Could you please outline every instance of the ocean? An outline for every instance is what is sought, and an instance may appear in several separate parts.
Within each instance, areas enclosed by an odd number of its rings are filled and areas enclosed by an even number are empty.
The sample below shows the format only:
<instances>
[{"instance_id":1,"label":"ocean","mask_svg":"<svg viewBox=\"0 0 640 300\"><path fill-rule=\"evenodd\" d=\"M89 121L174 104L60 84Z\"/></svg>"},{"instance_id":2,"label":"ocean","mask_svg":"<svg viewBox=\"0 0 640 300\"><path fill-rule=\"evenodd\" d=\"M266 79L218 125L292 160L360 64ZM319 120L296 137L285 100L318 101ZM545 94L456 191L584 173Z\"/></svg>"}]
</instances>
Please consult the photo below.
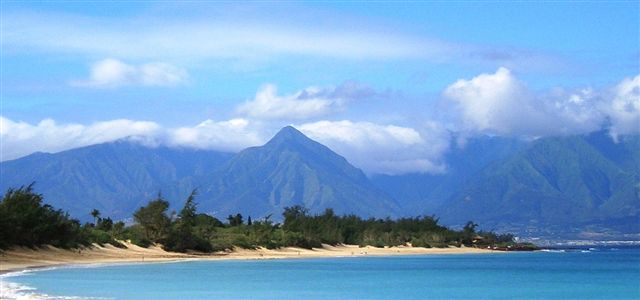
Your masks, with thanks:
<instances>
[{"instance_id":1,"label":"ocean","mask_svg":"<svg viewBox=\"0 0 640 300\"><path fill-rule=\"evenodd\" d=\"M64 267L6 274L1 277L4 297L28 299L200 299L475 299L640 299L640 247L610 247L582 248L533 252L476 254L403 256L231 261L190 261L169 263L132 264Z\"/></svg>"}]
</instances>

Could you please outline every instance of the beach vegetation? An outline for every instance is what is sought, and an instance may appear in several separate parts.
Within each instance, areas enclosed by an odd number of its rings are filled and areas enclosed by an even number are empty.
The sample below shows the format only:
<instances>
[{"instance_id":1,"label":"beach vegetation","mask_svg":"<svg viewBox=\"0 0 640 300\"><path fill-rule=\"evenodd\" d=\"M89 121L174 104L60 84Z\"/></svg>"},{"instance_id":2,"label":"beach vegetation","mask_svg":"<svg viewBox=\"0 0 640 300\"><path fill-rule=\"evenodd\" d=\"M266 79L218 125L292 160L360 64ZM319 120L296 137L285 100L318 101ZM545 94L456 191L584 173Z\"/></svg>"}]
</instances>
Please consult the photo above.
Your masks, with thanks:
<instances>
[{"instance_id":1,"label":"beach vegetation","mask_svg":"<svg viewBox=\"0 0 640 300\"><path fill-rule=\"evenodd\" d=\"M33 247L48 244L59 247L71 247L77 245L81 238L81 227L78 221L71 219L67 214L48 205L43 203L43 196L33 191L33 184L15 189L9 189L0 202L0 247L5 248L11 246L20 246Z\"/></svg>"},{"instance_id":2,"label":"beach vegetation","mask_svg":"<svg viewBox=\"0 0 640 300\"><path fill-rule=\"evenodd\" d=\"M311 214L307 208L300 206L285 207L280 222L274 221L271 215L245 222L241 213L229 215L225 223L211 215L197 212L197 190L193 190L178 213L169 214L170 203L160 194L133 213L135 223L128 226L122 221L115 222L109 217L102 217L97 209L90 211L95 222L82 225L67 214L43 203L43 197L33 191L33 185L14 189L9 189L0 202L0 248L19 246L37 247L46 244L66 248L95 244L110 244L120 247L125 247L120 241L128 241L144 248L156 244L168 251L183 252L208 252L229 250L235 247L249 249L261 247L272 249L291 246L311 249L320 247L324 244L333 245L347 244L378 247L398 246L441 247L489 247L508 250L532 249L534 245L516 245L512 234L500 234L488 231L478 231L478 224L469 221L458 231L439 224L437 216L425 216L394 219L364 218L354 215L339 215L329 208L318 214Z\"/></svg>"},{"instance_id":3,"label":"beach vegetation","mask_svg":"<svg viewBox=\"0 0 640 300\"><path fill-rule=\"evenodd\" d=\"M141 207L133 213L133 217L137 224L141 225L143 230L145 239L154 242L160 242L168 232L171 224L171 220L167 213L170 203L162 198L162 194L158 194L158 197L154 200L150 201L146 206Z\"/></svg>"}]
</instances>

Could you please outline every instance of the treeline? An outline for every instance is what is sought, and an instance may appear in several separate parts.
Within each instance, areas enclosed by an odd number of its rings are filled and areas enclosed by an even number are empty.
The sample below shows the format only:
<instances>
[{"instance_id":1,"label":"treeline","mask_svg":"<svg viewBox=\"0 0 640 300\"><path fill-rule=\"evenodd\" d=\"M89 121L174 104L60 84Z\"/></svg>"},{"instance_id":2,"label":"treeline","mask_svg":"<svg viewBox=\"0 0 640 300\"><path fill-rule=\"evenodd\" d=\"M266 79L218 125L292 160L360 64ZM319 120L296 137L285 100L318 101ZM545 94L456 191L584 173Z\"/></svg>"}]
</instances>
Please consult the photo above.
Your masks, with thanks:
<instances>
[{"instance_id":1,"label":"treeline","mask_svg":"<svg viewBox=\"0 0 640 300\"><path fill-rule=\"evenodd\" d=\"M63 248L72 248L81 245L89 245L93 243L103 244L110 243L116 246L122 245L114 239L113 233L120 228L124 231L124 223L120 222L114 225L110 220L105 220L97 224L89 224L81 225L78 220L70 218L68 214L43 203L42 195L35 193L32 185L16 189L9 189L3 197L0 203L0 249L5 249L12 246L22 246L31 247L40 246L45 244Z\"/></svg>"},{"instance_id":2,"label":"treeline","mask_svg":"<svg viewBox=\"0 0 640 300\"><path fill-rule=\"evenodd\" d=\"M490 232L476 231L477 224L470 222L460 230L453 230L438 224L438 219L432 216L396 219L363 219L354 215L338 216L330 208L320 215L313 215L305 208L298 206L284 208L282 223L275 223L268 217L256 221L248 217L246 222L241 214L230 215L225 222L206 214L197 212L196 191L192 192L178 213L169 213L169 202L160 195L133 213L134 224L126 227L124 222L114 222L109 218L102 218L99 211L94 209L91 213L95 222L82 224L61 211L44 204L42 195L35 193L31 185L17 189L10 189L4 196L0 205L0 249L15 246L33 247L48 244L59 247L70 248L95 243L122 246L119 241L127 241L143 247L158 243L167 251L185 252L192 250L202 252L221 251L235 247L248 248L266 247L271 249L290 246L308 248L319 247L323 244L351 244L376 247L406 245L425 247L471 246L484 247L503 247L513 244L513 236L509 234L500 235Z\"/></svg>"}]
</instances>

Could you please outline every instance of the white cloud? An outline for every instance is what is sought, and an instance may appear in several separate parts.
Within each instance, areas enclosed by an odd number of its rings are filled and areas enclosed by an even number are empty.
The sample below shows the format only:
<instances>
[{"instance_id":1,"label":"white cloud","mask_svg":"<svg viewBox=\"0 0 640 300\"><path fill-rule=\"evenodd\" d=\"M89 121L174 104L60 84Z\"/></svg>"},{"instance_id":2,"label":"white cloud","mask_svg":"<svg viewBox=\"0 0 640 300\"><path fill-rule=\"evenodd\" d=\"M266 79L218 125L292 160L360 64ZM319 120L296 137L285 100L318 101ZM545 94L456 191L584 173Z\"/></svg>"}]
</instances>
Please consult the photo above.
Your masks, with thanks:
<instances>
[{"instance_id":1,"label":"white cloud","mask_svg":"<svg viewBox=\"0 0 640 300\"><path fill-rule=\"evenodd\" d=\"M238 107L238 113L252 117L262 119L303 119L316 116L324 115L330 112L337 104L332 100L319 97L317 98L299 99L301 91L292 95L278 96L276 86L272 85L264 85L256 94L254 99L246 102Z\"/></svg>"},{"instance_id":2,"label":"white cloud","mask_svg":"<svg viewBox=\"0 0 640 300\"><path fill-rule=\"evenodd\" d=\"M435 56L433 52L444 53L449 47L445 43L412 37L404 37L399 34L382 33L342 28L338 29L330 28L319 29L306 26L286 26L276 25L272 22L224 20L220 18L195 18L188 20L176 20L172 18L147 18L143 20L138 19L112 18L94 19L72 15L11 13L6 12L2 14L5 20L3 28L3 43L12 47L26 47L54 51L135 58L174 58L187 57L199 59L216 58L251 58L278 54L293 55L310 55L360 59L373 58L378 59Z\"/></svg>"},{"instance_id":3,"label":"white cloud","mask_svg":"<svg viewBox=\"0 0 640 300\"><path fill-rule=\"evenodd\" d=\"M212 120L207 120L194 127L181 127L168 130L168 141L169 145L191 147L201 149L212 149L235 152L251 146L255 146L263 143L264 141L256 128L250 128L250 121L243 119L233 119L226 121L216 122Z\"/></svg>"},{"instance_id":4,"label":"white cloud","mask_svg":"<svg viewBox=\"0 0 640 300\"><path fill-rule=\"evenodd\" d=\"M632 78L626 78L613 89L613 98L609 105L605 108L608 112L611 124L610 131L611 134L614 138L621 134L636 134L640 133L640 74Z\"/></svg>"},{"instance_id":5,"label":"white cloud","mask_svg":"<svg viewBox=\"0 0 640 300\"><path fill-rule=\"evenodd\" d=\"M279 96L275 85L268 84L259 89L254 99L246 102L238 106L237 111L239 114L258 119L278 119L283 120L302 119L306 119L325 115L342 110L347 102L356 99L370 97L375 95L375 91L364 85L353 82L346 82L339 86L326 88L310 87L292 94Z\"/></svg>"},{"instance_id":6,"label":"white cloud","mask_svg":"<svg viewBox=\"0 0 640 300\"><path fill-rule=\"evenodd\" d=\"M85 80L78 80L71 83L74 85L92 87L116 87L126 85L161 86L174 86L185 82L188 76L185 70L163 62L156 62L138 65L139 66L127 64L119 60L111 58L107 58L96 62L91 66L89 79Z\"/></svg>"},{"instance_id":7,"label":"white cloud","mask_svg":"<svg viewBox=\"0 0 640 300\"><path fill-rule=\"evenodd\" d=\"M100 122L87 125L71 123L67 124L59 124L50 119L46 119L36 124L31 124L24 122L17 122L4 117L0 117L0 138L2 142L0 148L1 155L0 161L15 159L38 151L52 153L85 146L113 141L126 138L150 146L166 145L176 147L186 147L202 149L210 149L222 151L238 151L246 147L259 145L264 142L257 127L252 129L248 120L236 119L218 122L207 120L193 127L165 128L155 122L127 120L123 119Z\"/></svg>"},{"instance_id":8,"label":"white cloud","mask_svg":"<svg viewBox=\"0 0 640 300\"><path fill-rule=\"evenodd\" d=\"M461 79L447 87L443 94L457 104L462 114L465 129L469 130L474 129L480 131L495 129L493 130L511 131L509 127L515 120L522 121L527 119L523 117L528 113L528 109L523 88L520 83L513 78L509 70L500 67L495 74L482 74L470 80Z\"/></svg>"},{"instance_id":9,"label":"white cloud","mask_svg":"<svg viewBox=\"0 0 640 300\"><path fill-rule=\"evenodd\" d=\"M0 116L0 136L2 143L0 149L2 154L1 161L17 158L37 151L48 152L56 152L78 147L111 141L127 137L153 137L159 134L161 129L159 125L153 122L137 121L122 119L94 123L89 125L73 124L59 124L50 119L46 119L34 125L23 122L16 122Z\"/></svg>"},{"instance_id":10,"label":"white cloud","mask_svg":"<svg viewBox=\"0 0 640 300\"><path fill-rule=\"evenodd\" d=\"M91 68L90 79L86 81L86 85L93 86L114 86L124 84L135 78L136 68L114 59L104 59L93 64Z\"/></svg>"},{"instance_id":11,"label":"white cloud","mask_svg":"<svg viewBox=\"0 0 640 300\"><path fill-rule=\"evenodd\" d=\"M67 124L59 124L49 118L36 124L15 121L0 116L1 161L15 159L37 151L46 152L57 152L84 146L124 139L137 141L149 146L163 145L173 147L184 147L232 152L236 152L248 147L262 145L271 137L266 134L276 128L269 124L257 123L244 119L235 119L224 121L207 120L193 127L189 126L173 128L165 128L155 122L137 121L123 119L100 122L87 125L71 123ZM411 172L442 172L446 168L441 156L449 148L449 133L437 123L428 123L417 129L391 125L382 125L366 122L336 121L322 121L295 126L311 138L324 144L345 157L356 166L371 174L376 173L397 174Z\"/></svg>"},{"instance_id":12,"label":"white cloud","mask_svg":"<svg viewBox=\"0 0 640 300\"><path fill-rule=\"evenodd\" d=\"M196 17L188 16L155 17L149 16L92 18L82 15L46 13L27 13L16 11L3 11L3 49L8 52L30 50L114 57L139 60L160 59L199 61L208 61L212 59L253 61L302 55L355 60L378 60L415 59L438 63L488 63L492 66L499 62L513 67L524 66L538 69L541 65L549 66L557 60L544 55L511 48L498 48L459 43L398 31L385 24L376 24L375 20L354 23L353 18L340 19L334 15L329 16L333 22L310 22L305 18L297 18L288 10L282 20L273 21L273 16L266 12L267 18L254 18L243 13L234 15L235 9L219 13L224 16L204 17L198 12ZM269 10L278 10L272 6Z\"/></svg>"},{"instance_id":13,"label":"white cloud","mask_svg":"<svg viewBox=\"0 0 640 300\"><path fill-rule=\"evenodd\" d=\"M436 123L430 123L419 130L413 128L390 125L381 125L368 122L353 122L346 120L342 121L322 121L295 126L309 137L327 146L346 158L349 162L371 174L377 173L392 174L398 174L412 172L441 172L446 168L441 160L443 154L449 147L449 133Z\"/></svg>"},{"instance_id":14,"label":"white cloud","mask_svg":"<svg viewBox=\"0 0 640 300\"><path fill-rule=\"evenodd\" d=\"M185 82L188 76L185 70L167 63L156 62L144 64L138 67L139 79L143 85L154 86L170 86L179 84Z\"/></svg>"},{"instance_id":15,"label":"white cloud","mask_svg":"<svg viewBox=\"0 0 640 300\"><path fill-rule=\"evenodd\" d=\"M478 133L487 133L518 136L526 136L533 137L551 135L574 134L591 132L602 128L607 116L606 106L611 104L610 97L588 88L568 93L562 90L558 90L548 94L537 94L531 91L522 83L506 68L500 68L493 74L482 74L468 80L464 79L459 80L447 87L444 92L444 97L451 101L459 114L460 128L463 132Z\"/></svg>"}]
</instances>

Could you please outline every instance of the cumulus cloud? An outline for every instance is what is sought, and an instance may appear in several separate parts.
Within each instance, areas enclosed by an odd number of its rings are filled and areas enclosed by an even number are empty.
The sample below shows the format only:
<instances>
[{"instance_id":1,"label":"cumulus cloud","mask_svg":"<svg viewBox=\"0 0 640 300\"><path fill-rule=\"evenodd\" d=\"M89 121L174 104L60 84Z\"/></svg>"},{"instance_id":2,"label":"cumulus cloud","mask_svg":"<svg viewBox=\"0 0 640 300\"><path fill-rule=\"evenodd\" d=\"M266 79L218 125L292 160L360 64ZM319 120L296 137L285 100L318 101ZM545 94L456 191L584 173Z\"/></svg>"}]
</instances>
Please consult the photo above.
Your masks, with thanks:
<instances>
[{"instance_id":1,"label":"cumulus cloud","mask_svg":"<svg viewBox=\"0 0 640 300\"><path fill-rule=\"evenodd\" d=\"M0 160L14 159L37 151L50 152L56 152L68 149L100 143L111 141L127 137L147 138L157 136L162 128L154 122L136 121L121 119L94 123L89 125L73 124L59 124L50 119L46 119L36 124L31 124L24 122L17 122L4 117L0 117L0 137L2 141L0 150L2 154Z\"/></svg>"},{"instance_id":2,"label":"cumulus cloud","mask_svg":"<svg viewBox=\"0 0 640 300\"><path fill-rule=\"evenodd\" d=\"M510 131L512 126L520 124L529 118L524 118L528 113L529 108L525 98L523 86L512 76L510 71L504 68L500 68L495 74L482 74L472 79L468 80L461 79L447 87L444 93L445 97L451 100L457 104L461 114L465 129L469 130L474 129L479 131L490 130Z\"/></svg>"},{"instance_id":3,"label":"cumulus cloud","mask_svg":"<svg viewBox=\"0 0 640 300\"><path fill-rule=\"evenodd\" d=\"M598 91L591 88L585 88L568 92L560 89L547 93L533 93L506 68L501 68L492 74L482 74L470 79L461 79L448 86L443 93L444 97L454 104L461 130L467 133L486 133L517 136L527 136L531 137L587 133L602 129L609 119L611 133L638 133L638 113L640 105L638 101L638 77L624 80L612 91Z\"/></svg>"},{"instance_id":4,"label":"cumulus cloud","mask_svg":"<svg viewBox=\"0 0 640 300\"><path fill-rule=\"evenodd\" d=\"M89 79L73 81L71 85L90 87L97 87L104 88L117 87L125 85L164 86L174 86L185 82L187 78L187 73L185 70L163 62L155 62L138 65L127 64L119 60L111 58L107 58L96 62L91 66Z\"/></svg>"},{"instance_id":5,"label":"cumulus cloud","mask_svg":"<svg viewBox=\"0 0 640 300\"><path fill-rule=\"evenodd\" d=\"M326 88L310 87L289 95L277 95L277 86L269 84L262 87L256 94L254 99L246 102L237 107L237 113L257 119L306 119L325 115L342 110L347 102L356 99L366 98L375 95L375 91L369 87L355 82L346 82L339 86Z\"/></svg>"},{"instance_id":6,"label":"cumulus cloud","mask_svg":"<svg viewBox=\"0 0 640 300\"><path fill-rule=\"evenodd\" d=\"M226 121L216 122L212 120L207 120L194 127L181 127L168 130L168 142L170 145L191 147L201 149L212 149L235 152L247 147L258 145L264 142L256 128L250 127L250 121L243 119L234 119Z\"/></svg>"},{"instance_id":7,"label":"cumulus cloud","mask_svg":"<svg viewBox=\"0 0 640 300\"><path fill-rule=\"evenodd\" d=\"M367 122L355 122L345 120L341 121L322 121L295 126L309 137L322 143L346 158L349 162L371 174L381 173L386 174L398 174L412 172L428 172L435 173L445 171L445 166L441 159L444 152L448 149L450 137L448 131L436 123L429 123L419 129L390 125L383 125Z\"/></svg>"},{"instance_id":8,"label":"cumulus cloud","mask_svg":"<svg viewBox=\"0 0 640 300\"><path fill-rule=\"evenodd\" d=\"M611 123L610 132L613 137L616 137L621 134L636 134L640 132L640 75L630 78L626 78L613 89L613 99L606 109Z\"/></svg>"}]
</instances>

